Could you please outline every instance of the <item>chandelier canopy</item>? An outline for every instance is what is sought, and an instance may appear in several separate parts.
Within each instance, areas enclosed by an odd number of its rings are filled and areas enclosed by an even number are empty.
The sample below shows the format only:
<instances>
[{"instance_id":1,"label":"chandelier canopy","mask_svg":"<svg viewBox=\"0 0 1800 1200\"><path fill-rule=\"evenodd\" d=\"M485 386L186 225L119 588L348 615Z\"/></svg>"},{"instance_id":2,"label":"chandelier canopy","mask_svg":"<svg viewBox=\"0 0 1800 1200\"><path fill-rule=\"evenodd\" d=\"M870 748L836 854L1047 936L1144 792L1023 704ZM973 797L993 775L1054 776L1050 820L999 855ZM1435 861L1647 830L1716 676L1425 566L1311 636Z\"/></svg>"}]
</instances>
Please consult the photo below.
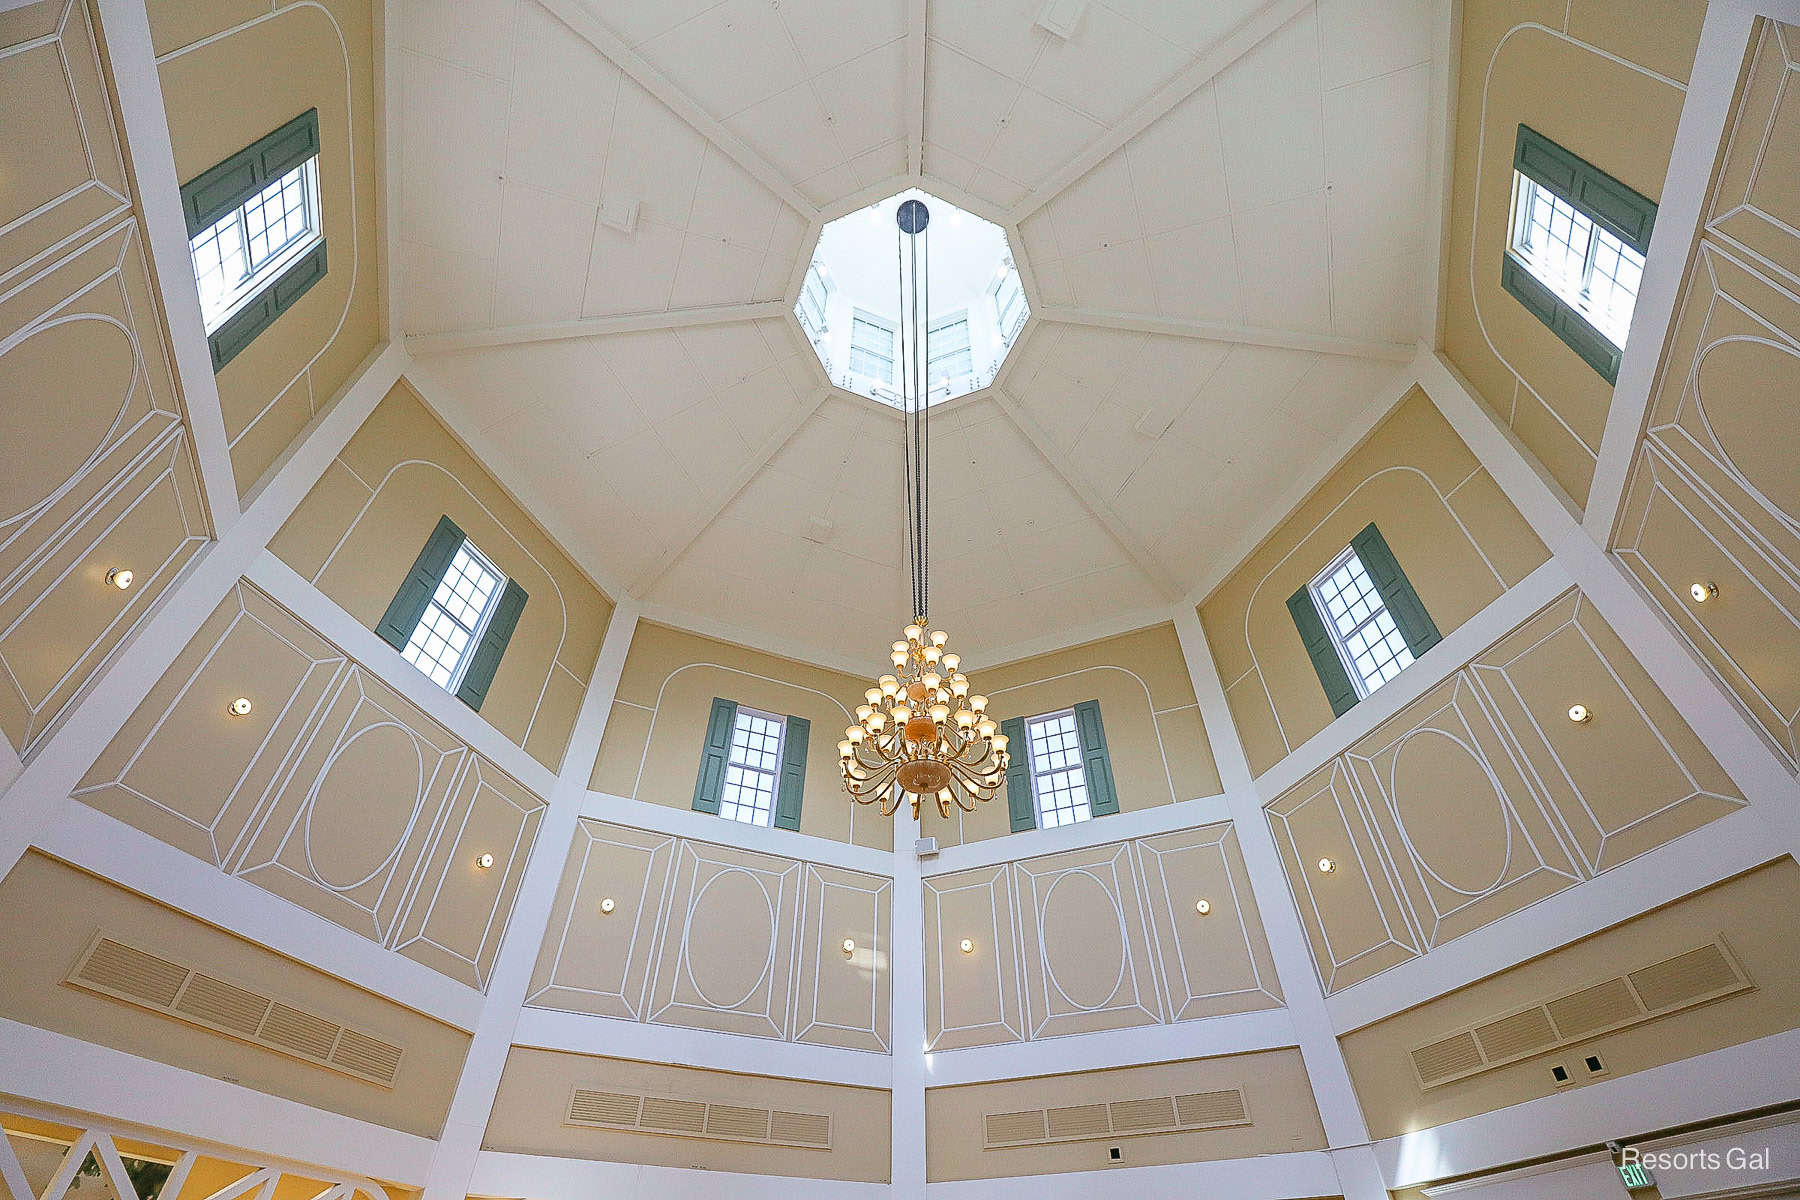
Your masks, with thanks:
<instances>
[{"instance_id":1,"label":"chandelier canopy","mask_svg":"<svg viewBox=\"0 0 1800 1200\"><path fill-rule=\"evenodd\" d=\"M894 673L882 675L869 690L838 748L846 789L857 803L880 804L883 816L891 815L908 796L915 819L925 798L933 798L941 815L948 816L953 805L966 812L997 795L1009 764L1008 740L986 713L987 697L973 693L969 679L960 670L960 656L947 650L948 635L928 624L929 481L930 445L925 369L929 357L924 335L929 326L929 210L919 199L909 199L897 209L897 259L902 309L900 359L906 431L904 440L908 554L915 617L890 650Z\"/></svg>"}]
</instances>

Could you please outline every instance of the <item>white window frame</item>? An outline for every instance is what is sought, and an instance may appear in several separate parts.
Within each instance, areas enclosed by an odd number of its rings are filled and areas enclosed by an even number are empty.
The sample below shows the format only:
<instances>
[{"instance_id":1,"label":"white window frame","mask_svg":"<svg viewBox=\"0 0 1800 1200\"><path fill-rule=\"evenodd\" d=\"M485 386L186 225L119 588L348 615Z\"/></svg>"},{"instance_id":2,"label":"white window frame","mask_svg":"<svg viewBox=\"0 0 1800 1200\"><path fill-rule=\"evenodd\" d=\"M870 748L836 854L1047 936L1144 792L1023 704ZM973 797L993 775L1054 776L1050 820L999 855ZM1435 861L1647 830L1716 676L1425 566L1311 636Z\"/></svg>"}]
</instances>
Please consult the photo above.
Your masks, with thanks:
<instances>
[{"instance_id":1,"label":"white window frame","mask_svg":"<svg viewBox=\"0 0 1800 1200\"><path fill-rule=\"evenodd\" d=\"M1570 201L1515 169L1507 250L1527 272L1578 313L1614 347L1623 350L1641 283L1645 258ZM1573 213L1571 247L1585 237L1579 273L1550 270L1547 257L1534 243L1532 214L1539 198ZM1609 284L1606 292L1629 295L1631 301L1620 310L1618 304L1598 304L1595 294L1596 273ZM1637 276L1637 283L1628 289L1611 273L1597 267L1602 254Z\"/></svg>"},{"instance_id":2,"label":"white window frame","mask_svg":"<svg viewBox=\"0 0 1800 1200\"><path fill-rule=\"evenodd\" d=\"M1039 714L1025 718L1027 765L1037 823L1039 829L1079 823L1093 819L1091 789L1086 773L1075 710L1071 707ZM1066 766L1048 766L1040 772L1039 757L1041 727L1053 722L1067 721L1069 734L1073 739L1073 760ZM1072 771L1078 776L1081 801L1079 808L1045 807L1046 792L1042 777Z\"/></svg>"},{"instance_id":3,"label":"white window frame","mask_svg":"<svg viewBox=\"0 0 1800 1200\"><path fill-rule=\"evenodd\" d=\"M849 345L846 369L852 377L867 380L872 385L885 388L896 388L896 371L899 360L899 342L896 324L876 314L857 308L852 311L849 335ZM857 327L859 322L887 332L889 341L885 357L888 363L888 373L885 378L856 368L858 352L879 358L884 356L877 351L857 344Z\"/></svg>"},{"instance_id":4,"label":"white window frame","mask_svg":"<svg viewBox=\"0 0 1800 1200\"><path fill-rule=\"evenodd\" d=\"M508 577L465 535L433 592L401 651L403 657L429 679L454 696L458 692L509 582ZM439 599L457 568L457 561L466 552L475 564L496 580L472 627L457 616ZM447 682L435 679L429 667L419 661L425 654L421 633L435 610L440 611L459 628L468 630L468 639L460 653ZM442 660L433 655L428 661L442 665Z\"/></svg>"},{"instance_id":5,"label":"white window frame","mask_svg":"<svg viewBox=\"0 0 1800 1200\"><path fill-rule=\"evenodd\" d=\"M815 258L809 265L796 308L796 314L809 335L815 341L829 331L828 315L831 296L834 289L821 262ZM815 292L816 287L816 302L812 302Z\"/></svg>"},{"instance_id":6,"label":"white window frame","mask_svg":"<svg viewBox=\"0 0 1800 1200\"><path fill-rule=\"evenodd\" d=\"M996 328L1000 335L1003 345L1010 346L1029 314L1029 306L1023 291L1022 281L1015 266L1010 258L1004 261L998 274L988 290L994 304ZM1009 318L1007 314L1016 299L1015 317Z\"/></svg>"},{"instance_id":7,"label":"white window frame","mask_svg":"<svg viewBox=\"0 0 1800 1200\"><path fill-rule=\"evenodd\" d=\"M209 304L204 288L200 293L203 323L209 337L254 299L296 261L323 240L322 201L318 176L318 156L314 154L190 239L190 259L199 289L201 277L209 273L199 259L203 244L223 236L228 225L236 236L241 276L229 284L220 298ZM267 194L286 187L296 181L301 193L301 206L306 222L302 233L258 264L251 261L247 212Z\"/></svg>"},{"instance_id":8,"label":"white window frame","mask_svg":"<svg viewBox=\"0 0 1800 1200\"><path fill-rule=\"evenodd\" d=\"M1370 682L1356 663L1354 653L1348 643L1350 637L1377 624L1384 615L1392 628L1391 636L1400 640L1400 647L1386 662L1398 662L1395 675L1415 660L1391 613L1354 546L1348 546L1308 583L1309 595L1359 699L1364 699L1391 680L1392 676ZM1348 631L1342 631L1323 591L1324 583L1351 560L1355 561L1361 574L1370 581L1370 593L1375 603L1368 616L1360 620Z\"/></svg>"},{"instance_id":9,"label":"white window frame","mask_svg":"<svg viewBox=\"0 0 1800 1200\"><path fill-rule=\"evenodd\" d=\"M735 713L731 740L727 749L725 775L721 784L718 815L725 819L741 823L772 828L780 798L781 773L787 747L785 716L751 708L740 704ZM746 717L771 722L775 728L776 743L773 766L765 769L738 759L738 734ZM769 784L769 804L766 815L759 813L756 806L746 806L731 797L733 769L767 777ZM754 815L755 819L739 814L746 810Z\"/></svg>"},{"instance_id":10,"label":"white window frame","mask_svg":"<svg viewBox=\"0 0 1800 1200\"><path fill-rule=\"evenodd\" d=\"M941 316L928 323L927 346L940 334L960 326L963 332L961 346L947 350L932 350L928 358L926 375L931 387L949 386L974 375L974 362L968 309L962 309ZM960 359L957 370L948 372L941 371L941 365L950 359Z\"/></svg>"}]
</instances>

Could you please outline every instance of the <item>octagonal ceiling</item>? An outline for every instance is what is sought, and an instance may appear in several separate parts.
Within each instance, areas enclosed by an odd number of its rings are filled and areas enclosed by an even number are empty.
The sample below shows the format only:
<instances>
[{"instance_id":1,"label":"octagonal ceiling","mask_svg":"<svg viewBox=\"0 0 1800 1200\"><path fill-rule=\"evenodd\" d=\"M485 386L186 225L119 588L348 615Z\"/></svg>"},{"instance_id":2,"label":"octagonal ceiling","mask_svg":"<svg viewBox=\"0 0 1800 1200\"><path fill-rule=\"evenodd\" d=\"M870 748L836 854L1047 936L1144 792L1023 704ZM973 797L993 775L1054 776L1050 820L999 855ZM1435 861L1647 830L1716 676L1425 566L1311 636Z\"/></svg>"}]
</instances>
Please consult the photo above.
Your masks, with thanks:
<instances>
[{"instance_id":1,"label":"octagonal ceiling","mask_svg":"<svg viewBox=\"0 0 1800 1200\"><path fill-rule=\"evenodd\" d=\"M1150 621L1212 580L1291 506L1381 405L1427 319L1422 298L1434 294L1438 207L1428 166L1435 62L1430 0L1092 1L988 0L467 0L448 23L411 4L400 16L395 275L399 314L426 398L610 593L638 596L649 614L828 663L874 668L906 612L899 414L829 385L792 309L822 225L915 185L1000 225L1011 243L1033 315L992 385L936 408L932 619L955 634L972 666Z\"/></svg>"}]
</instances>

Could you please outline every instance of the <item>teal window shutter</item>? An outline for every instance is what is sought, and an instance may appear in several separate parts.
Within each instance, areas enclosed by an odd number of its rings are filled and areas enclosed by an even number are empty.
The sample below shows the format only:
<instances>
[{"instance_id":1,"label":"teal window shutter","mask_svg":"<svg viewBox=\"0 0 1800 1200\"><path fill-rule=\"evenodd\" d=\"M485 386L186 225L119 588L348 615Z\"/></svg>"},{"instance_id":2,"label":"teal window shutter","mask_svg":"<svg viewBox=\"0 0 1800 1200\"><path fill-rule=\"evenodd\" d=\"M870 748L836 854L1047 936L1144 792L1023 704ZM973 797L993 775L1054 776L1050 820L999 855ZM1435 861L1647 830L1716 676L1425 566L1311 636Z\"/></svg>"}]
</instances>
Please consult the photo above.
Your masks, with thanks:
<instances>
[{"instance_id":1,"label":"teal window shutter","mask_svg":"<svg viewBox=\"0 0 1800 1200\"><path fill-rule=\"evenodd\" d=\"M1353 538L1351 544L1414 657L1418 658L1442 640L1442 636L1375 525L1371 524Z\"/></svg>"},{"instance_id":2,"label":"teal window shutter","mask_svg":"<svg viewBox=\"0 0 1800 1200\"><path fill-rule=\"evenodd\" d=\"M1007 796L1011 831L1017 832L1036 828L1035 805L1029 763L1029 747L1023 718L1011 718L1001 722L1001 733L1007 737L1011 760L1006 773Z\"/></svg>"},{"instance_id":3,"label":"teal window shutter","mask_svg":"<svg viewBox=\"0 0 1800 1200\"><path fill-rule=\"evenodd\" d=\"M1523 124L1518 126L1514 165L1516 170L1565 201L1640 254L1647 254L1658 206L1634 190ZM1574 308L1537 280L1509 249L1502 256L1501 286L1610 383L1616 382L1623 352Z\"/></svg>"},{"instance_id":4,"label":"teal window shutter","mask_svg":"<svg viewBox=\"0 0 1800 1200\"><path fill-rule=\"evenodd\" d=\"M492 615L482 632L456 696L473 709L479 711L528 598L526 592L515 582L508 579Z\"/></svg>"},{"instance_id":5,"label":"teal window shutter","mask_svg":"<svg viewBox=\"0 0 1800 1200\"><path fill-rule=\"evenodd\" d=\"M777 828L799 831L800 826L803 792L807 764L810 721L791 715L784 718L785 725L773 825Z\"/></svg>"},{"instance_id":6,"label":"teal window shutter","mask_svg":"<svg viewBox=\"0 0 1800 1200\"><path fill-rule=\"evenodd\" d=\"M715 697L712 704L692 806L693 810L715 814L719 813L723 787L738 707L737 702Z\"/></svg>"},{"instance_id":7,"label":"teal window shutter","mask_svg":"<svg viewBox=\"0 0 1800 1200\"><path fill-rule=\"evenodd\" d=\"M315 107L302 114L181 186L180 195L190 239L294 168L320 152L318 113Z\"/></svg>"},{"instance_id":8,"label":"teal window shutter","mask_svg":"<svg viewBox=\"0 0 1800 1200\"><path fill-rule=\"evenodd\" d=\"M1342 715L1356 704L1359 697L1314 600L1309 586L1302 586L1286 602L1301 640L1335 715Z\"/></svg>"},{"instance_id":9,"label":"teal window shutter","mask_svg":"<svg viewBox=\"0 0 1800 1200\"><path fill-rule=\"evenodd\" d=\"M1094 816L1116 814L1120 809L1098 702L1090 700L1077 703L1074 707L1078 740L1089 801L1090 814Z\"/></svg>"},{"instance_id":10,"label":"teal window shutter","mask_svg":"<svg viewBox=\"0 0 1800 1200\"><path fill-rule=\"evenodd\" d=\"M215 373L221 370L325 275L327 268L327 243L322 240L293 263L287 269L209 336L209 351Z\"/></svg>"},{"instance_id":11,"label":"teal window shutter","mask_svg":"<svg viewBox=\"0 0 1800 1200\"><path fill-rule=\"evenodd\" d=\"M395 648L404 650L429 602L465 539L465 535L448 516L443 515L374 631Z\"/></svg>"}]
</instances>

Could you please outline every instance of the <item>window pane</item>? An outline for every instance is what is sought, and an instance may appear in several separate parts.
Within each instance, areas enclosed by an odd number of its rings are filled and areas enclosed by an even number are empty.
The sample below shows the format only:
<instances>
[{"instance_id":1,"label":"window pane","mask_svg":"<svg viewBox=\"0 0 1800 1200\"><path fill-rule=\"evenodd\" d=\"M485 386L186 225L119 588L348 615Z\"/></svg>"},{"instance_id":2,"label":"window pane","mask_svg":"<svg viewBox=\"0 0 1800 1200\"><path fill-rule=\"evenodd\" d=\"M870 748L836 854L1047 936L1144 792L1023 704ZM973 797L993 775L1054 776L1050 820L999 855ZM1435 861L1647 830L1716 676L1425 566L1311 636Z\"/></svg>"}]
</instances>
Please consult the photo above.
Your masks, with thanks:
<instances>
[{"instance_id":1,"label":"window pane","mask_svg":"<svg viewBox=\"0 0 1800 1200\"><path fill-rule=\"evenodd\" d=\"M1329 632L1356 685L1359 695L1366 696L1394 677L1414 659L1355 551L1349 549L1311 585L1313 597L1327 621Z\"/></svg>"},{"instance_id":2,"label":"window pane","mask_svg":"<svg viewBox=\"0 0 1800 1200\"><path fill-rule=\"evenodd\" d=\"M403 656L445 689L454 691L497 600L505 578L465 539L429 601L403 652Z\"/></svg>"},{"instance_id":3,"label":"window pane","mask_svg":"<svg viewBox=\"0 0 1800 1200\"><path fill-rule=\"evenodd\" d=\"M739 707L727 761L726 775L721 796L720 815L732 820L767 826L772 824L785 721L781 718Z\"/></svg>"},{"instance_id":4,"label":"window pane","mask_svg":"<svg viewBox=\"0 0 1800 1200\"><path fill-rule=\"evenodd\" d=\"M1515 211L1511 251L1531 274L1582 315L1616 346L1625 345L1645 258L1557 195L1525 176L1515 173Z\"/></svg>"},{"instance_id":5,"label":"window pane","mask_svg":"<svg viewBox=\"0 0 1800 1200\"><path fill-rule=\"evenodd\" d=\"M272 282L290 263L321 239L321 227L316 157L297 166L191 239L190 247L206 332L214 332L237 307Z\"/></svg>"},{"instance_id":6,"label":"window pane","mask_svg":"<svg viewBox=\"0 0 1800 1200\"><path fill-rule=\"evenodd\" d=\"M1029 719L1027 723L1028 746L1040 827L1046 828L1088 820L1091 814L1074 713L1066 711Z\"/></svg>"}]
</instances>

